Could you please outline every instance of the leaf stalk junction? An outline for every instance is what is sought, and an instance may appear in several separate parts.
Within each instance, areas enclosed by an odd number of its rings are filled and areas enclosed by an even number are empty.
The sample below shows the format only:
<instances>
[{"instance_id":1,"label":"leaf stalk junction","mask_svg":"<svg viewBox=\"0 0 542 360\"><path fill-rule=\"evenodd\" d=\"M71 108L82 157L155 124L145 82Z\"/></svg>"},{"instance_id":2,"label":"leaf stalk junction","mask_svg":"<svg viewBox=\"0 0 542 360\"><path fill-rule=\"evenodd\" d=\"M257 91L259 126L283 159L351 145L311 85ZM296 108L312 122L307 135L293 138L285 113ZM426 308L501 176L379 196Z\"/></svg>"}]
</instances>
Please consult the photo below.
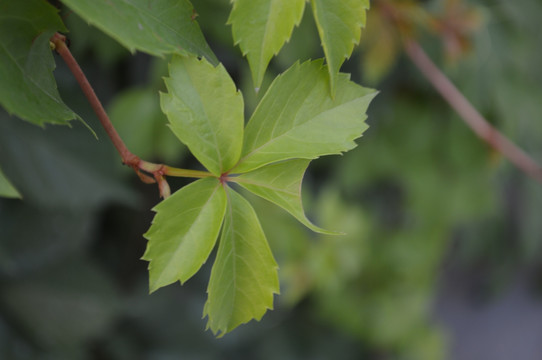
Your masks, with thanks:
<instances>
[{"instance_id":1,"label":"leaf stalk junction","mask_svg":"<svg viewBox=\"0 0 542 360\"><path fill-rule=\"evenodd\" d=\"M173 167L162 164L157 164L143 160L129 150L113 125L103 106L75 58L73 56L66 43L66 37L59 33L55 33L50 40L51 46L62 58L74 76L88 101L91 105L101 124L120 156L123 164L132 168L143 182L148 184L157 183L158 185L161 197L166 198L171 194L169 186L165 178L167 176L195 178L215 177L211 172L204 171L185 169ZM220 177L221 182L225 181L228 177L224 175Z\"/></svg>"}]
</instances>

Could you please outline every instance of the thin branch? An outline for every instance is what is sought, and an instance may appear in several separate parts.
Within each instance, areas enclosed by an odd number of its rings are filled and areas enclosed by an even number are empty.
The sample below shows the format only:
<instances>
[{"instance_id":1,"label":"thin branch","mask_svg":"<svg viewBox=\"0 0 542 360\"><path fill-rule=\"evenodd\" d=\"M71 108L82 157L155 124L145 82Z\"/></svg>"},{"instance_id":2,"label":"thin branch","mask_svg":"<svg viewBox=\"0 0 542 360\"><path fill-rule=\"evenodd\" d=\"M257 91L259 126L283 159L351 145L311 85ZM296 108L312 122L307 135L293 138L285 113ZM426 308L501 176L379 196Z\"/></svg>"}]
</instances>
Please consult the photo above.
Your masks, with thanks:
<instances>
[{"instance_id":1,"label":"thin branch","mask_svg":"<svg viewBox=\"0 0 542 360\"><path fill-rule=\"evenodd\" d=\"M119 154L123 163L133 168L142 181L146 183L158 183L161 196L165 198L169 196L170 192L169 187L164 177L165 175L180 177L200 178L214 176L210 173L204 171L190 170L171 167L161 164L157 164L141 160L138 156L134 155L127 147L114 127L101 103L79 65L71 53L65 42L67 38L57 32L50 40L58 54L62 57L79 84L84 94L91 105L100 122ZM152 174L152 177L146 174Z\"/></svg>"},{"instance_id":2,"label":"thin branch","mask_svg":"<svg viewBox=\"0 0 542 360\"><path fill-rule=\"evenodd\" d=\"M124 164L131 165L137 162L136 156L129 151L111 122L106 112L85 75L65 43L65 37L57 32L51 39L51 41L54 45L57 52L63 59L78 82L84 94L88 100L102 125L113 144L119 153Z\"/></svg>"},{"instance_id":3,"label":"thin branch","mask_svg":"<svg viewBox=\"0 0 542 360\"><path fill-rule=\"evenodd\" d=\"M448 103L462 118L469 127L482 139L497 151L504 155L518 168L542 184L542 167L533 159L490 124L471 104L453 84L438 68L431 60L419 44L413 40L405 40L405 49L408 56L421 72Z\"/></svg>"}]
</instances>

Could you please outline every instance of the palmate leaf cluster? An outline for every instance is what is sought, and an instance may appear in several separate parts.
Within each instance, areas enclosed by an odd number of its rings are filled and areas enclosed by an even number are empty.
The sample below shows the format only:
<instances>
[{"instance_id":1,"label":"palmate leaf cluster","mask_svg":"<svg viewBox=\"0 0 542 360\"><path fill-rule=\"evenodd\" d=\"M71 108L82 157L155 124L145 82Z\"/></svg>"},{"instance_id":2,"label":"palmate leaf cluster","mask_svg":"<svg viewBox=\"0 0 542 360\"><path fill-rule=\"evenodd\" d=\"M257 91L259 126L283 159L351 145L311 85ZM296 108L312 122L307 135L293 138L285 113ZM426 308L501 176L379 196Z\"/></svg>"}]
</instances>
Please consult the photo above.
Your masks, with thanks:
<instances>
[{"instance_id":1,"label":"palmate leaf cluster","mask_svg":"<svg viewBox=\"0 0 542 360\"><path fill-rule=\"evenodd\" d=\"M305 215L301 200L302 178L311 160L324 155L340 154L355 147L355 141L366 130L365 112L375 92L351 82L348 75L338 72L342 63L351 53L359 38L369 3L365 0L310 1L326 59L294 64L272 82L245 126L243 97L223 65L219 63L207 44L197 23L197 15L189 0L167 0L153 3L145 0L120 1L65 0L64 4L88 22L94 25L132 51L138 50L157 56L171 55L169 75L165 80L167 91L160 95L161 107L168 119L171 130L209 172L209 177L197 180L179 190L155 207L156 214L151 227L145 235L149 242L143 258L149 262L150 292L177 281L184 282L191 278L207 260L218 240L218 250L208 286L208 299L203 311L214 334L223 334L252 319L260 319L273 304L273 295L279 292L277 266L255 212L250 203L234 188L233 183L281 207L310 229L324 233L333 233L313 225ZM56 9L43 0L19 2L0 0L0 74L3 80L0 90L0 102L7 111L34 124L56 123L65 124L80 117L61 101L52 73L54 66L48 40L55 31L66 31ZM260 86L268 63L290 37L304 12L305 1L234 0L229 20L235 41L247 57L256 87ZM20 196L0 171L0 196Z\"/></svg>"},{"instance_id":2,"label":"palmate leaf cluster","mask_svg":"<svg viewBox=\"0 0 542 360\"><path fill-rule=\"evenodd\" d=\"M330 154L339 154L354 147L354 140L366 129L364 113L374 95L373 91L350 82L347 76L341 76L334 99L330 97L326 67L319 60L296 64L274 80L244 128L243 101L233 82L222 65L214 67L205 60L192 57L175 57L170 64L170 73L166 81L168 93L161 94L162 108L168 117L172 130L194 155L214 176L198 180L180 190L155 208L157 214L149 231L145 235L150 240L144 258L149 261L150 283L151 291L179 280L184 282L194 275L210 255L220 231L219 247L208 288L208 300L203 313L209 317L209 326L215 332L226 332L253 318L259 319L273 303L273 293L279 293L277 267L255 213L250 204L228 184L233 182L283 208L313 230L327 232L314 225L305 217L301 200L301 184L304 173L311 159Z\"/></svg>"}]
</instances>

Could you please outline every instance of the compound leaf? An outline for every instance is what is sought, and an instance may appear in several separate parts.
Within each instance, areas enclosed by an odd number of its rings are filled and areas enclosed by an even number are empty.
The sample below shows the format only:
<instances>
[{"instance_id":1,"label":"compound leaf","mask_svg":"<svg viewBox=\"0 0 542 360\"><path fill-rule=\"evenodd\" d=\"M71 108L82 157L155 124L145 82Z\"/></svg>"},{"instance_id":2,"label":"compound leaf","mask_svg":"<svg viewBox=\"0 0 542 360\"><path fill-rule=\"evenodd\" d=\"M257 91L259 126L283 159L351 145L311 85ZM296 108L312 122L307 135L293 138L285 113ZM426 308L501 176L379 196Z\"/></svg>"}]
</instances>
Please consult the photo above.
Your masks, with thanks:
<instances>
[{"instance_id":1,"label":"compound leaf","mask_svg":"<svg viewBox=\"0 0 542 360\"><path fill-rule=\"evenodd\" d=\"M305 159L294 159L286 161L268 165L247 173L241 175L235 178L238 184L255 194L279 206L291 214L303 224L312 230L316 232L328 234L337 234L317 227L306 218L303 208L301 197L301 192L302 180L307 167L311 160Z\"/></svg>"},{"instance_id":2,"label":"compound leaf","mask_svg":"<svg viewBox=\"0 0 542 360\"><path fill-rule=\"evenodd\" d=\"M253 319L260 320L266 311L273 308L273 294L279 293L279 284L276 264L256 214L249 202L229 187L227 190L228 204L223 228L216 259L211 272L211 276L208 287L208 299L204 308L204 316L208 316L208 328L220 336L232 330L236 327Z\"/></svg>"},{"instance_id":3,"label":"compound leaf","mask_svg":"<svg viewBox=\"0 0 542 360\"><path fill-rule=\"evenodd\" d=\"M66 106L61 99L52 73L55 66L49 43L50 37L57 31L66 31L65 27L57 13L56 9L45 1L39 0L26 0L24 1L1 1L0 7L0 104L9 112L32 123L39 125L46 123L65 124L70 120L77 118L76 114Z\"/></svg>"},{"instance_id":4,"label":"compound leaf","mask_svg":"<svg viewBox=\"0 0 542 360\"><path fill-rule=\"evenodd\" d=\"M330 96L329 91L327 71L320 60L294 65L284 73L275 79L254 112L245 130L243 150L238 164L231 173L243 173L274 162L295 158L313 159L323 155L339 154L357 146L353 140L359 137L367 127L364 121L366 117L365 112L376 91L364 88L350 81L347 74L339 74L334 99Z\"/></svg>"},{"instance_id":5,"label":"compound leaf","mask_svg":"<svg viewBox=\"0 0 542 360\"><path fill-rule=\"evenodd\" d=\"M267 66L272 57L278 53L285 42L289 40L294 27L300 23L304 10L305 0L233 0L233 7L228 22L232 27L233 36L235 43L240 45L243 55L246 55L250 66L255 87L258 88L261 84Z\"/></svg>"},{"instance_id":6,"label":"compound leaf","mask_svg":"<svg viewBox=\"0 0 542 360\"><path fill-rule=\"evenodd\" d=\"M21 196L19 193L6 177L0 168L0 197L17 198L21 198Z\"/></svg>"},{"instance_id":7,"label":"compound leaf","mask_svg":"<svg viewBox=\"0 0 542 360\"><path fill-rule=\"evenodd\" d=\"M312 0L312 7L314 16L327 62L330 80L331 91L334 95L340 68L346 58L349 58L353 50L354 46L358 44L361 36L361 27L365 26L366 18L366 10L370 7L369 0Z\"/></svg>"},{"instance_id":8,"label":"compound leaf","mask_svg":"<svg viewBox=\"0 0 542 360\"><path fill-rule=\"evenodd\" d=\"M218 176L228 170L236 164L239 158L242 146L244 118L244 108L242 94L236 90L235 85L222 64L215 67L203 59L199 60L192 57L174 57L169 67L170 77L165 80L168 93L161 93L161 103L162 109L167 116L172 130L181 141L186 144L195 157L211 172Z\"/></svg>"},{"instance_id":9,"label":"compound leaf","mask_svg":"<svg viewBox=\"0 0 542 360\"><path fill-rule=\"evenodd\" d=\"M205 56L211 63L218 64L216 58L206 42L198 24L195 20L196 14L192 5L189 0L64 0L62 1L81 17L103 31L133 52L139 50L157 56L162 56L166 54L197 55Z\"/></svg>"},{"instance_id":10,"label":"compound leaf","mask_svg":"<svg viewBox=\"0 0 542 360\"><path fill-rule=\"evenodd\" d=\"M144 236L149 240L143 259L149 261L150 292L179 280L183 283L196 273L208 257L216 242L226 209L226 194L223 187L216 178L204 178L196 181L182 188L160 203L153 210L157 212L150 228Z\"/></svg>"}]
</instances>

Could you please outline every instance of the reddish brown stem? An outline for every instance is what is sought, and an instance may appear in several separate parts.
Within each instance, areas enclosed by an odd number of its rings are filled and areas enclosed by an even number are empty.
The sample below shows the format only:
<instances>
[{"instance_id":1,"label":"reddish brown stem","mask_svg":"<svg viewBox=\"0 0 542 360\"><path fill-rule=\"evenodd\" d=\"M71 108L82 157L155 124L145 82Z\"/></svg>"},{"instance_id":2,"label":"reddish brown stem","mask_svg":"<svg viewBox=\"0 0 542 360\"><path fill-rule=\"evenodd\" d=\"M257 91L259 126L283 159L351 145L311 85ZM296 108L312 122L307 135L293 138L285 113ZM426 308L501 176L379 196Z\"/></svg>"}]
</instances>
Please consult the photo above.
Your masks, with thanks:
<instances>
[{"instance_id":1,"label":"reddish brown stem","mask_svg":"<svg viewBox=\"0 0 542 360\"><path fill-rule=\"evenodd\" d=\"M55 49L65 62L76 79L92 107L104 129L119 153L124 164L134 167L134 164L137 168L138 157L131 153L126 146L111 122L106 112L85 75L75 59L69 50L65 42L65 36L57 33L51 38L51 42L55 45Z\"/></svg>"},{"instance_id":2,"label":"reddish brown stem","mask_svg":"<svg viewBox=\"0 0 542 360\"><path fill-rule=\"evenodd\" d=\"M504 155L517 167L537 181L542 183L542 167L521 149L512 142L491 125L471 104L453 84L438 68L431 60L419 44L412 40L405 40L405 49L408 56L421 72L448 103L462 118L469 127L482 139L497 151Z\"/></svg>"}]
</instances>

